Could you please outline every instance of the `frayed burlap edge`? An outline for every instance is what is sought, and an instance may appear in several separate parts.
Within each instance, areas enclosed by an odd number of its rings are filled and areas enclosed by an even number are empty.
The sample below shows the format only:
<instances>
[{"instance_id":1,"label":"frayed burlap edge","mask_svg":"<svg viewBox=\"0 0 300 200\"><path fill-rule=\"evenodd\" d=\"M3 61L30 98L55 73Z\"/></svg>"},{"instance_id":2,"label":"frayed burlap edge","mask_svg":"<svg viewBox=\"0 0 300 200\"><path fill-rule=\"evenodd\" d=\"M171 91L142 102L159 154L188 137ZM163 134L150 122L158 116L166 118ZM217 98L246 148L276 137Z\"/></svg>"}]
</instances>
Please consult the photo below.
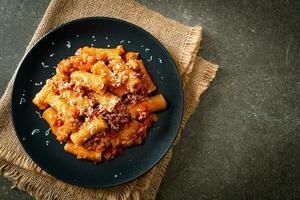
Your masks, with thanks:
<instances>
[{"instance_id":1,"label":"frayed burlap edge","mask_svg":"<svg viewBox=\"0 0 300 200\"><path fill-rule=\"evenodd\" d=\"M196 26L192 28L185 42L184 47L185 47L182 51L180 55L180 63L183 67L184 71L181 75L182 80L183 82L184 87L185 85L185 84L188 80L188 76L192 70L194 66L195 61L197 52L198 52L200 45L201 40L202 42L202 27L200 26Z\"/></svg>"}]
</instances>

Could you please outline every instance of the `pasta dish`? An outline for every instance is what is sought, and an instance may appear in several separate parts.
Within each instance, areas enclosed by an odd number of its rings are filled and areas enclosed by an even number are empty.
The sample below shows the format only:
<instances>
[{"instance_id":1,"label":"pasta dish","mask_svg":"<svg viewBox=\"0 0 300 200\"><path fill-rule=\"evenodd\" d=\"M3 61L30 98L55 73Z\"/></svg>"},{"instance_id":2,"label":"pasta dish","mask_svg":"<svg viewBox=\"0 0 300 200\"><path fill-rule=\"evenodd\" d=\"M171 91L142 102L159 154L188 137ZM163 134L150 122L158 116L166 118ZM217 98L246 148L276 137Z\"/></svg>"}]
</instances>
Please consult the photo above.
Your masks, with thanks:
<instances>
[{"instance_id":1,"label":"pasta dish","mask_svg":"<svg viewBox=\"0 0 300 200\"><path fill-rule=\"evenodd\" d=\"M115 48L99 48L87 47L79 48L74 55L60 61L56 67L56 74L47 80L46 83L33 99L33 102L39 109L44 110L42 116L48 123L53 133L58 141L64 144L64 150L75 155L79 159L84 159L92 161L96 163L104 160L108 160L112 159L121 153L125 148L136 145L140 145L147 135L147 128L159 119L155 113L156 112L166 109L167 103L162 94L150 95L157 89L148 72L143 62L139 57L138 52L126 52L122 46L118 46Z\"/></svg>"}]
</instances>

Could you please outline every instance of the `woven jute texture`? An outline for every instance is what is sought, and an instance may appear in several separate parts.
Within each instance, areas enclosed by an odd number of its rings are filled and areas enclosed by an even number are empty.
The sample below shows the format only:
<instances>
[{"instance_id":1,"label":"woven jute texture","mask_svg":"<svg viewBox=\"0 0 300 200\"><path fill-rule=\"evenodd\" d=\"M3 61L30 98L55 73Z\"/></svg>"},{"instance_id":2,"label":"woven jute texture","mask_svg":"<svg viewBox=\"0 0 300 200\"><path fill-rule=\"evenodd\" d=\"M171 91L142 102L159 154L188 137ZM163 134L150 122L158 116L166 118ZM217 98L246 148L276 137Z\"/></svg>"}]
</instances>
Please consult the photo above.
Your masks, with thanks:
<instances>
[{"instance_id":1,"label":"woven jute texture","mask_svg":"<svg viewBox=\"0 0 300 200\"><path fill-rule=\"evenodd\" d=\"M3 175L14 182L16 187L28 193L38 199L82 199L86 200L101 199L155 199L156 195L158 189L172 155L172 150L174 146L178 141L182 130L188 119L198 105L200 96L206 89L215 76L218 67L201 58L196 56L201 39L201 26L189 27L164 17L157 13L131 0L53 0L49 5L47 10L28 47L27 50L40 38L50 30L63 23L79 18L93 16L103 16L119 18L135 24L141 27L156 37L168 50L175 61L180 72L181 77L184 84L185 102L185 107L183 119L179 133L173 146L161 161L157 165L144 175L130 182L113 188L99 189L82 188L64 183L50 176L40 169L25 153L17 139L12 123L10 105L10 100L14 76L10 82L0 102L0 170Z\"/></svg>"}]
</instances>

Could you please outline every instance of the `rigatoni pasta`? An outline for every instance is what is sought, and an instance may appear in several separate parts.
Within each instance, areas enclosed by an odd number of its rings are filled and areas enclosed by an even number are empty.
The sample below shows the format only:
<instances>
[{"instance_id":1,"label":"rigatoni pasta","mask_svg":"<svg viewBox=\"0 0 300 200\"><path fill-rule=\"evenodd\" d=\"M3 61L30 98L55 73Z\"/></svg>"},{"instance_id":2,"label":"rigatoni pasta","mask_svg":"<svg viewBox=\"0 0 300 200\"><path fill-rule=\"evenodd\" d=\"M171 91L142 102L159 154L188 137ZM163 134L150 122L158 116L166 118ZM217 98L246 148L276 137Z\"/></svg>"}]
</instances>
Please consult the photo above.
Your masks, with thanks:
<instances>
[{"instance_id":1,"label":"rigatoni pasta","mask_svg":"<svg viewBox=\"0 0 300 200\"><path fill-rule=\"evenodd\" d=\"M157 89L148 72L143 62L139 57L139 52L126 52L122 46L118 46L115 48L103 48L85 47L78 49L74 55L59 62L56 68L56 74L51 78L46 81L46 85L36 95L32 101L37 106L44 111L42 116L48 123L58 142L65 143L64 150L74 155L79 159L86 159L95 162L112 159L119 154L126 148L135 145L140 145L147 134L147 128L158 120L158 116L153 113L166 109L167 103L162 94L150 95Z\"/></svg>"},{"instance_id":2,"label":"rigatoni pasta","mask_svg":"<svg viewBox=\"0 0 300 200\"><path fill-rule=\"evenodd\" d=\"M71 132L71 129L66 126L60 125L64 122L61 120L59 120L57 112L53 107L50 107L44 111L42 117L44 119L47 121L55 136L58 141L63 142L67 140L70 132Z\"/></svg>"},{"instance_id":3,"label":"rigatoni pasta","mask_svg":"<svg viewBox=\"0 0 300 200\"><path fill-rule=\"evenodd\" d=\"M94 151L90 150L87 149L82 146L74 144L70 141L69 141L65 144L64 149L64 150L68 152L77 156L77 159L85 159L90 160L96 162L100 162L102 160L102 156L101 152Z\"/></svg>"},{"instance_id":4,"label":"rigatoni pasta","mask_svg":"<svg viewBox=\"0 0 300 200\"><path fill-rule=\"evenodd\" d=\"M45 101L47 96L51 91L51 87L49 85L47 81L46 85L44 85L40 92L37 94L33 100L33 103L38 107L40 108L38 109L45 110L48 106L48 105Z\"/></svg>"},{"instance_id":5,"label":"rigatoni pasta","mask_svg":"<svg viewBox=\"0 0 300 200\"><path fill-rule=\"evenodd\" d=\"M70 138L74 144L82 145L80 144L82 144L89 139L94 135L99 132L105 130L106 126L105 121L104 123L103 119L99 116L91 120L84 122L77 132L72 133L71 137Z\"/></svg>"},{"instance_id":6,"label":"rigatoni pasta","mask_svg":"<svg viewBox=\"0 0 300 200\"><path fill-rule=\"evenodd\" d=\"M145 118L147 115L147 113L151 113L158 112L158 111L166 109L167 103L162 94L150 97L149 97L144 100L133 104L128 107L132 117L135 119L136 118Z\"/></svg>"}]
</instances>

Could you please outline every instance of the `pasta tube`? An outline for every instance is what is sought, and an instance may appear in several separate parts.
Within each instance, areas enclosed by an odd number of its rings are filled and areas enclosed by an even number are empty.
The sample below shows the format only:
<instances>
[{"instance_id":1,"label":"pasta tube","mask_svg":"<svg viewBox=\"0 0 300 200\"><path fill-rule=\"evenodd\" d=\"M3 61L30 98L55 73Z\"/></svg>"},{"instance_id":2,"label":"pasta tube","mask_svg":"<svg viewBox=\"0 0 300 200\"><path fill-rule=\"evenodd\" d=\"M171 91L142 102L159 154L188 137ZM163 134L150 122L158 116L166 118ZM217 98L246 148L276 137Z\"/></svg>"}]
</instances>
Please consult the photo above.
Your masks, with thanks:
<instances>
[{"instance_id":1,"label":"pasta tube","mask_svg":"<svg viewBox=\"0 0 300 200\"><path fill-rule=\"evenodd\" d=\"M133 118L138 118L138 117L141 111L142 112L151 113L159 111L166 109L167 105L167 103L163 95L159 94L160 95L153 96L141 102L136 103L129 106L129 110Z\"/></svg>"},{"instance_id":2,"label":"pasta tube","mask_svg":"<svg viewBox=\"0 0 300 200\"><path fill-rule=\"evenodd\" d=\"M99 132L105 129L106 128L106 124L105 123L101 117L96 117L98 118L94 118L89 121L84 122L80 128L77 132L72 133L70 137L73 143L76 144L80 145L82 144L94 135Z\"/></svg>"},{"instance_id":3,"label":"pasta tube","mask_svg":"<svg viewBox=\"0 0 300 200\"><path fill-rule=\"evenodd\" d=\"M64 150L72 154L77 156L77 159L85 159L90 160L96 162L100 162L102 160L102 156L101 152L92 151L87 149L82 146L74 144L70 141L69 141L65 144L64 149Z\"/></svg>"},{"instance_id":4,"label":"pasta tube","mask_svg":"<svg viewBox=\"0 0 300 200\"><path fill-rule=\"evenodd\" d=\"M57 113L55 109L51 107L49 108L43 112L42 118L46 120L48 123L52 131L56 137L58 141L62 142L66 140L68 137L71 131L70 129L68 130L64 125L60 126L57 126Z\"/></svg>"},{"instance_id":5,"label":"pasta tube","mask_svg":"<svg viewBox=\"0 0 300 200\"><path fill-rule=\"evenodd\" d=\"M105 76L102 76L93 74L86 72L78 71L74 71L76 72L72 72L70 76L72 81L78 83L83 86L88 88L100 94L103 94L105 90L105 86L108 80Z\"/></svg>"}]
</instances>

